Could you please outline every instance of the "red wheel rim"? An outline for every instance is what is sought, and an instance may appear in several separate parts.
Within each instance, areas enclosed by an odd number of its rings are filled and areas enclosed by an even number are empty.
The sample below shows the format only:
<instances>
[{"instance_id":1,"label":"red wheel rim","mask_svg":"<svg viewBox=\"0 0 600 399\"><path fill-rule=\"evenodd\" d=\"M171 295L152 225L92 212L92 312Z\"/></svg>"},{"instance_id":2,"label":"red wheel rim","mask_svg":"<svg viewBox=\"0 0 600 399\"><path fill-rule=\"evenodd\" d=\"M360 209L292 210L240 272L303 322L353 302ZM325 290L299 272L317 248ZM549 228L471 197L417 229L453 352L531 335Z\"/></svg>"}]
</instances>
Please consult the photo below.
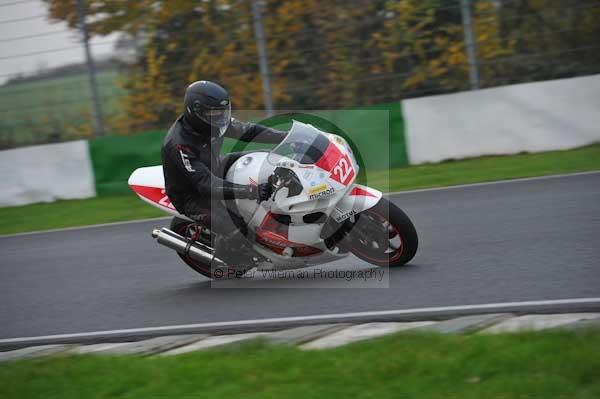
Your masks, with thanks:
<instances>
[{"instance_id":1,"label":"red wheel rim","mask_svg":"<svg viewBox=\"0 0 600 399\"><path fill-rule=\"evenodd\" d=\"M367 210L362 214L374 215L381 221L385 221L388 225L388 231L390 235L393 233L393 237L398 237L400 241L400 245L399 248L392 248L393 252L385 252L381 254L386 258L376 258L362 250L360 246L353 246L352 251L360 257L377 264L387 264L392 263L400 259L404 251L404 238L400 231L384 216L372 210Z\"/></svg>"}]
</instances>

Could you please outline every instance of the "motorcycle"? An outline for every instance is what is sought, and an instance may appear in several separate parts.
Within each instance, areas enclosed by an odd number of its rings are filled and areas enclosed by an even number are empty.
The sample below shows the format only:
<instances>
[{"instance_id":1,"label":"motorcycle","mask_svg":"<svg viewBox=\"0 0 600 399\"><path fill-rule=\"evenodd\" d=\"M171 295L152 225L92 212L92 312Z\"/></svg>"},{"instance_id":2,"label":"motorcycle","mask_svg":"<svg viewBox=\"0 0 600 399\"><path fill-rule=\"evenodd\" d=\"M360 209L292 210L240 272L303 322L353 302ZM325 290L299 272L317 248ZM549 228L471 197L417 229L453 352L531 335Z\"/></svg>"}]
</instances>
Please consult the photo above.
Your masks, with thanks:
<instances>
[{"instance_id":1,"label":"motorcycle","mask_svg":"<svg viewBox=\"0 0 600 399\"><path fill-rule=\"evenodd\" d=\"M238 199L227 202L247 223L251 248L244 266L230 265L214 253L215 234L205 227L178 213L165 193L162 166L143 167L135 170L129 178L128 185L142 200L174 216L169 228L156 229L151 233L158 243L176 251L181 259L195 271L209 278L240 277L253 268L260 270L282 270L303 268L339 260L352 254L371 264L379 266L402 266L415 256L418 245L418 237L413 223L403 211L383 196L382 192L355 182L359 171L359 166L350 145L340 136L324 132L309 124L293 121L292 127L283 141L271 151L258 151L245 154L234 162L226 173L226 180L239 184L257 184L268 182L273 186L273 193L269 200L258 203L254 200Z\"/></svg>"}]
</instances>

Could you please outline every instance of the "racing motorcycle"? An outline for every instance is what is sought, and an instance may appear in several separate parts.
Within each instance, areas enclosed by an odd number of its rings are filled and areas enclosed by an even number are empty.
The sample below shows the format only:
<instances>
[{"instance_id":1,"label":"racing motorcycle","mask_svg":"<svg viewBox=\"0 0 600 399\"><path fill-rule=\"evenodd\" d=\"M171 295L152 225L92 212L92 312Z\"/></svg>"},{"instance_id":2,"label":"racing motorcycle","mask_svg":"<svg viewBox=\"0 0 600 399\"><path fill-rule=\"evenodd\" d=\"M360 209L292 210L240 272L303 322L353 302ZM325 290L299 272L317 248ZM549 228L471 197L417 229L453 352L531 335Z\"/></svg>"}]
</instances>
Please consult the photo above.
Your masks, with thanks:
<instances>
[{"instance_id":1,"label":"racing motorcycle","mask_svg":"<svg viewBox=\"0 0 600 399\"><path fill-rule=\"evenodd\" d=\"M327 263L346 257L351 253L368 263L379 266L400 266L410 261L417 254L418 238L414 225L404 212L375 189L355 183L360 168L350 146L343 137L322 131L309 124L293 121L292 127L283 141L271 151L257 151L246 154L234 162L226 173L226 180L239 184L260 184L266 182L273 185L273 193L269 200L258 203L244 198L228 201L247 224L251 246L244 266L228 264L214 253L215 233L177 212L165 192L162 166L143 167L134 171L128 181L129 186L141 199L173 216L170 228L154 229L152 236L158 243L176 251L182 260L194 270L208 278L240 277L253 268L260 270L281 270L302 268Z\"/></svg>"}]
</instances>

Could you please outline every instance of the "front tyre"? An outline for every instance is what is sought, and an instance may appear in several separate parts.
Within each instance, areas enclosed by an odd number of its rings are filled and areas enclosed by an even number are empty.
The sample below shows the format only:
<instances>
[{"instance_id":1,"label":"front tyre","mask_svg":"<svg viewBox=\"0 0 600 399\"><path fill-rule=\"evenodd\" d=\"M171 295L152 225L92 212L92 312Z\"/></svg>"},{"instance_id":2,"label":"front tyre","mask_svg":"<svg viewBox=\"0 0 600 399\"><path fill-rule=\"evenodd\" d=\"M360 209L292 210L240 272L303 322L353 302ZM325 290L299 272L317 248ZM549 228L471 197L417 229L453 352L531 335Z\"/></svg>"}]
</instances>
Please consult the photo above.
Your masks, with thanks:
<instances>
[{"instance_id":1,"label":"front tyre","mask_svg":"<svg viewBox=\"0 0 600 399\"><path fill-rule=\"evenodd\" d=\"M351 252L359 258L369 263L380 266L400 266L406 264L415 256L418 246L418 238L416 230L412 222L402 210L385 198L381 198L375 206L364 211L356 216L356 221L349 234L349 245Z\"/></svg>"}]
</instances>

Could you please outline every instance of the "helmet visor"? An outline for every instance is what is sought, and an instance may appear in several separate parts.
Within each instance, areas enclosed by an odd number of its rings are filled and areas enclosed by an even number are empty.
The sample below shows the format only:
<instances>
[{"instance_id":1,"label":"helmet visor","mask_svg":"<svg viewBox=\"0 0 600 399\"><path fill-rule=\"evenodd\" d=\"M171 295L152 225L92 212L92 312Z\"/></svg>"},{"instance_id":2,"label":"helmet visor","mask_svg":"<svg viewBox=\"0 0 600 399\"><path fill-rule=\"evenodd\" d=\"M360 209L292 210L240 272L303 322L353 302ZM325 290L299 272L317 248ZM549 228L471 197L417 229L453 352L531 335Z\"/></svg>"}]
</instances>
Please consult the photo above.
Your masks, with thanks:
<instances>
[{"instance_id":1,"label":"helmet visor","mask_svg":"<svg viewBox=\"0 0 600 399\"><path fill-rule=\"evenodd\" d=\"M202 120L212 126L217 127L221 129L226 128L229 126L231 119L231 105L229 104L221 108L206 108L197 112L196 115Z\"/></svg>"}]
</instances>

